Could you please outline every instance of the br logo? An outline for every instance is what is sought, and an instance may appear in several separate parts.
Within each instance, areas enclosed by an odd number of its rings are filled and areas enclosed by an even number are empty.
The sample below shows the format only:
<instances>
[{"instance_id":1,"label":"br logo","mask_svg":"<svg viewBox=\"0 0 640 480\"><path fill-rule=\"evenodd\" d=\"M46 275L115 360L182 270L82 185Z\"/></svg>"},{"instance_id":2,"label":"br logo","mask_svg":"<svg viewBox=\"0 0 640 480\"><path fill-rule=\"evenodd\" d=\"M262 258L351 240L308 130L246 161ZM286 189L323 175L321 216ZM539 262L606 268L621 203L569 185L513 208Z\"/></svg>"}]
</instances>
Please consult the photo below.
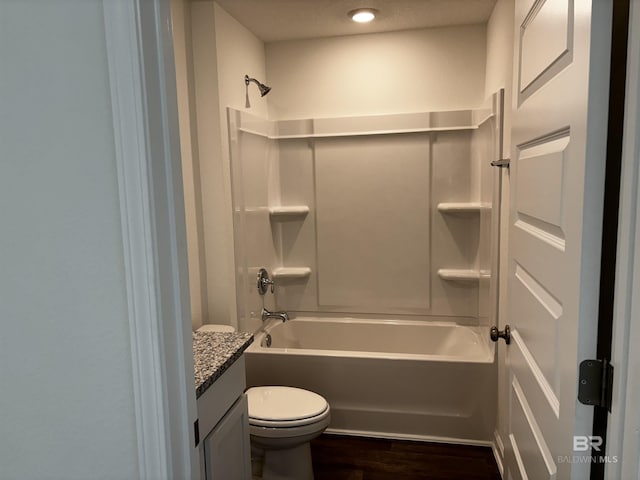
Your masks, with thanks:
<instances>
[{"instance_id":1,"label":"br logo","mask_svg":"<svg viewBox=\"0 0 640 480\"><path fill-rule=\"evenodd\" d=\"M603 443L602 437L598 436L573 436L573 451L589 451L592 447L594 451L600 452L600 448Z\"/></svg>"}]
</instances>

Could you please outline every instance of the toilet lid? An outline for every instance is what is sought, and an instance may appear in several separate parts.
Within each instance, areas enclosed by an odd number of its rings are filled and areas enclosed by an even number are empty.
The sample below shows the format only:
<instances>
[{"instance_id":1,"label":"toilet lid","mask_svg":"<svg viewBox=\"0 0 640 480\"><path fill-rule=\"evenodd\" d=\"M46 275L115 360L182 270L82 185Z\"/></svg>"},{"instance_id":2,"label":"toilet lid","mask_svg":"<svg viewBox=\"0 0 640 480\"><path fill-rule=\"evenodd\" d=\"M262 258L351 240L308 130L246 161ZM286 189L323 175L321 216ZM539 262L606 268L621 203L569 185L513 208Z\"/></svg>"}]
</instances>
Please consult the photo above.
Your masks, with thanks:
<instances>
[{"instance_id":1,"label":"toilet lid","mask_svg":"<svg viewBox=\"0 0 640 480\"><path fill-rule=\"evenodd\" d=\"M318 394L300 388L277 386L265 386L261 387L253 387L247 390L249 417L257 420L274 421L293 421L317 416L326 411L328 406L326 400Z\"/></svg>"},{"instance_id":2,"label":"toilet lid","mask_svg":"<svg viewBox=\"0 0 640 480\"><path fill-rule=\"evenodd\" d=\"M228 333L235 332L235 328L229 325L211 324L204 324L196 330L199 332L224 332Z\"/></svg>"}]
</instances>

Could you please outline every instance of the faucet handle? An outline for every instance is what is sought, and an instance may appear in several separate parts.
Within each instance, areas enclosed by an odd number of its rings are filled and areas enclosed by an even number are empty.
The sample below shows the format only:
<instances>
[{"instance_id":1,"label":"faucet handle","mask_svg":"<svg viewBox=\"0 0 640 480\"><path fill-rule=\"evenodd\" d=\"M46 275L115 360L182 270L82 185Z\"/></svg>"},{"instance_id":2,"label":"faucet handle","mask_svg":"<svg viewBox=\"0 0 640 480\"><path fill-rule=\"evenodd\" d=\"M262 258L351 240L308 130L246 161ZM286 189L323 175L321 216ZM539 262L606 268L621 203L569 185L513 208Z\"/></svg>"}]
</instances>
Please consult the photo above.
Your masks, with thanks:
<instances>
[{"instance_id":1,"label":"faucet handle","mask_svg":"<svg viewBox=\"0 0 640 480\"><path fill-rule=\"evenodd\" d=\"M275 282L269 278L268 271L264 268L260 268L260 269L257 275L257 285L258 291L260 295L265 295L270 284L270 288L272 295L274 292L274 288Z\"/></svg>"}]
</instances>

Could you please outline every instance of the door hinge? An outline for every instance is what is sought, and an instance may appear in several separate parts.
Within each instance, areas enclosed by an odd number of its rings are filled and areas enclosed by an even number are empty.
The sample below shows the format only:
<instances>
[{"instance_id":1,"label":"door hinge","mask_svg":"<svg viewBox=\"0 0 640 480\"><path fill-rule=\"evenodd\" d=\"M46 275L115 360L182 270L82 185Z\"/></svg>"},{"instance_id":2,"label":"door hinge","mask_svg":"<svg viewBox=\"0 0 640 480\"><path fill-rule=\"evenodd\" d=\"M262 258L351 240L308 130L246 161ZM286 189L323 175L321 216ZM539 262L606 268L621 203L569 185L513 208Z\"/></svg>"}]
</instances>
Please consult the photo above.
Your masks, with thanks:
<instances>
[{"instance_id":1,"label":"door hinge","mask_svg":"<svg viewBox=\"0 0 640 480\"><path fill-rule=\"evenodd\" d=\"M510 160L509 158L505 158L505 159L496 160L491 162L491 166L505 168L509 168L510 164Z\"/></svg>"},{"instance_id":2,"label":"door hinge","mask_svg":"<svg viewBox=\"0 0 640 480\"><path fill-rule=\"evenodd\" d=\"M583 404L606 408L610 413L611 409L613 378L613 367L607 360L589 359L581 362L579 367L578 400Z\"/></svg>"},{"instance_id":3,"label":"door hinge","mask_svg":"<svg viewBox=\"0 0 640 480\"><path fill-rule=\"evenodd\" d=\"M195 446L196 448L199 444L200 439L199 432L199 419L195 419L197 420L194 423L194 436Z\"/></svg>"}]
</instances>

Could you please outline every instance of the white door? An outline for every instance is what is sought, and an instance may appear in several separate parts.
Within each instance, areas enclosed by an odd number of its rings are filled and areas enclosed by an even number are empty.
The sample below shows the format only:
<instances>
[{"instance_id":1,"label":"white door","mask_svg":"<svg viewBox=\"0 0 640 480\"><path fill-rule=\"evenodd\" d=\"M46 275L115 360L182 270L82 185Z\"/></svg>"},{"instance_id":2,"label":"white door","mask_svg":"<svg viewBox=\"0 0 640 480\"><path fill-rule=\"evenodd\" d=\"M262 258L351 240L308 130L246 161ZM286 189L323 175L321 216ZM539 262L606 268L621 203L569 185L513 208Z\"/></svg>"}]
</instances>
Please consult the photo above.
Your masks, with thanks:
<instances>
[{"instance_id":1,"label":"white door","mask_svg":"<svg viewBox=\"0 0 640 480\"><path fill-rule=\"evenodd\" d=\"M589 475L588 451L574 450L574 435L591 435L592 408L577 403L577 371L580 360L595 356L606 129L610 22L607 11L610 1L563 0L515 0L514 80L511 178L508 321L512 330L512 343L507 347L508 412L500 412L507 420L507 437L505 441L505 478L538 480L549 479L587 479Z\"/></svg>"}]
</instances>

